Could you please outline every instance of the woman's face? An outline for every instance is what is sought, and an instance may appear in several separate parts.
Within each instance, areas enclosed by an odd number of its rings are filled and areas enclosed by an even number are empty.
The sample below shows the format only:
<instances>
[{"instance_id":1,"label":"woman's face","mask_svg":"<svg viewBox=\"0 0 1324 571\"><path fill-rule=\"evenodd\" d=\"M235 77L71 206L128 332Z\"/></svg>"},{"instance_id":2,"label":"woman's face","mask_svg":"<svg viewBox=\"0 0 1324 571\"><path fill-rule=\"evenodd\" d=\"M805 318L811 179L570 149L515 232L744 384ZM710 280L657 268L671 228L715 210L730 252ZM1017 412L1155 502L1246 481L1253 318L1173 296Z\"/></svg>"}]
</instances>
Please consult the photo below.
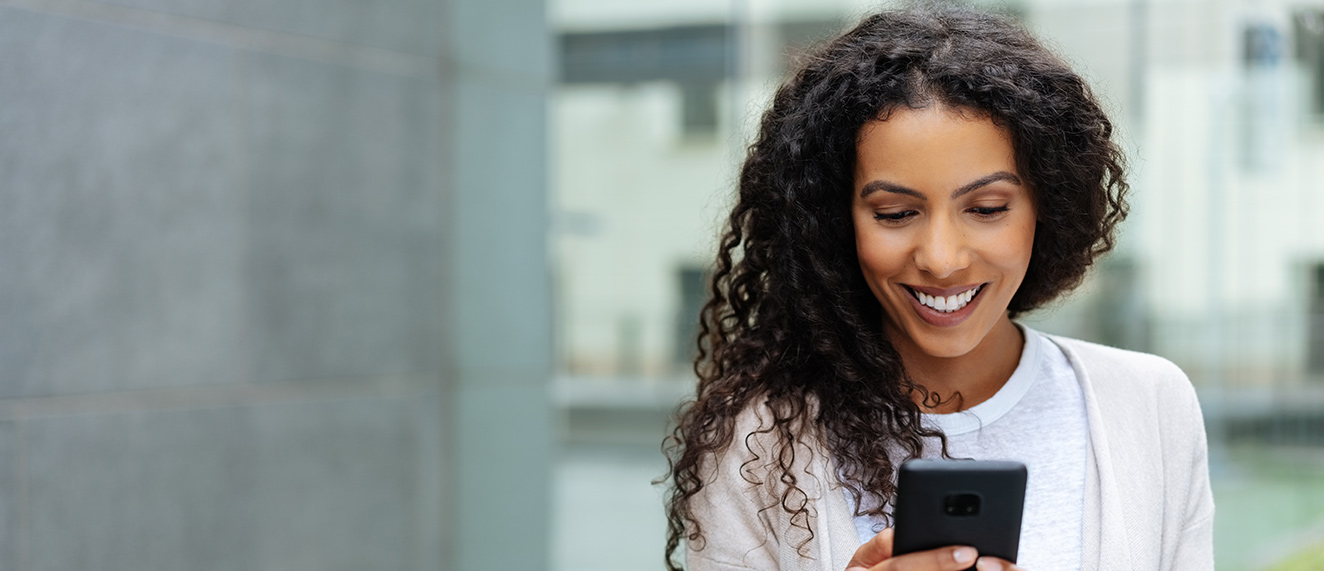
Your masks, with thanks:
<instances>
[{"instance_id":1,"label":"woman's face","mask_svg":"<svg viewBox=\"0 0 1324 571\"><path fill-rule=\"evenodd\" d=\"M1017 170L1010 135L981 114L934 105L924 109L899 108L885 121L869 121L859 132L852 209L858 257L865 279L885 313L885 331L903 354L916 350L933 357L960 357L983 343L998 323L1009 320L1007 308L1024 277L1030 260L1036 222L1032 193Z\"/></svg>"}]
</instances>

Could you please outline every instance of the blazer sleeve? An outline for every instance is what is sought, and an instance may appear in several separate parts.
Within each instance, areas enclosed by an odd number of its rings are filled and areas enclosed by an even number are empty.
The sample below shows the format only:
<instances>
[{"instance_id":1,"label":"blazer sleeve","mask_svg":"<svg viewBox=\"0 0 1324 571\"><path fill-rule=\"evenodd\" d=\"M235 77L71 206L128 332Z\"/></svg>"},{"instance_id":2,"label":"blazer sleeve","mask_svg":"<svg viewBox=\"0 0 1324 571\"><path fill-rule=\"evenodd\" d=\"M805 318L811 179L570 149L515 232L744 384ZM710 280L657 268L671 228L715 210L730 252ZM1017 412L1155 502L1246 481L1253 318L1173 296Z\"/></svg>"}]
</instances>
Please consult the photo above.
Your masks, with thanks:
<instances>
[{"instance_id":1,"label":"blazer sleeve","mask_svg":"<svg viewBox=\"0 0 1324 571\"><path fill-rule=\"evenodd\" d=\"M818 560L821 537L814 532L828 476L817 471L815 462L825 452L815 444L815 433L800 420L792 421L789 431L795 440L787 446L772 428L772 414L763 403L751 406L738 416L732 440L724 451L709 457L704 476L705 485L690 500L703 539L686 545L687 568L691 571L784 570L822 569L829 562ZM790 473L783 476L777 467L782 462L789 462ZM810 401L810 417L816 405Z\"/></svg>"},{"instance_id":2,"label":"blazer sleeve","mask_svg":"<svg viewBox=\"0 0 1324 571\"><path fill-rule=\"evenodd\" d=\"M768 518L780 510L763 508L774 503L762 481L764 474L758 467L768 456L765 434L759 432L760 420L754 410L746 410L737 420L734 436L726 449L705 459L704 485L689 501L702 538L694 542L687 541L685 546L686 566L689 571L727 571L777 569L776 541Z\"/></svg>"},{"instance_id":3,"label":"blazer sleeve","mask_svg":"<svg viewBox=\"0 0 1324 571\"><path fill-rule=\"evenodd\" d=\"M1173 462L1172 470L1185 474L1185 478L1173 478L1185 485L1172 489L1185 491L1184 497L1174 503L1173 508L1182 510L1182 524L1167 567L1175 571L1197 571L1214 569L1213 542L1214 504L1209 474L1207 438L1200 406L1194 390L1182 374L1183 383L1179 386L1180 397L1172 399L1174 403L1181 403L1185 414L1173 414L1172 418L1184 418L1184 427L1170 427L1175 433L1183 435L1177 445L1185 449L1182 454L1173 454L1172 459L1186 458L1186 462Z\"/></svg>"}]
</instances>

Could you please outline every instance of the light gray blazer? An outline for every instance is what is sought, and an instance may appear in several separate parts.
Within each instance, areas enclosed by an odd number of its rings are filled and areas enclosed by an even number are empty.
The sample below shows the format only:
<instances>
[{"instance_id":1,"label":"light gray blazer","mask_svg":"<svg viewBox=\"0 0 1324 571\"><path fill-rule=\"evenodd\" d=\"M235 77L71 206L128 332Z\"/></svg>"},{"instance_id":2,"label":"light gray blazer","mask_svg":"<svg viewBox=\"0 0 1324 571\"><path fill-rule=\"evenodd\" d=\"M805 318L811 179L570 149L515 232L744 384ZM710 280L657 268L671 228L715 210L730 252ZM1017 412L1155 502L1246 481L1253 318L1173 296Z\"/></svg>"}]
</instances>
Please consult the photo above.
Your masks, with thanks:
<instances>
[{"instance_id":1,"label":"light gray blazer","mask_svg":"<svg viewBox=\"0 0 1324 571\"><path fill-rule=\"evenodd\" d=\"M1090 441L1081 569L1116 571L1213 570L1213 501L1208 475L1206 438L1199 404L1190 382L1181 370L1163 358L1050 335L1064 352L1082 386L1087 410ZM769 434L757 432L770 417L765 409L751 408L738 417L734 445L707 466L705 487L691 500L705 540L686 547L687 568L692 571L774 570L843 571L859 545L851 509L838 481L833 460L809 430L800 430L801 439L795 450L795 473L804 496L784 498L788 506L804 500L810 517L796 522L781 507L783 487L751 484L769 474L754 457L768 459L775 441Z\"/></svg>"}]
</instances>

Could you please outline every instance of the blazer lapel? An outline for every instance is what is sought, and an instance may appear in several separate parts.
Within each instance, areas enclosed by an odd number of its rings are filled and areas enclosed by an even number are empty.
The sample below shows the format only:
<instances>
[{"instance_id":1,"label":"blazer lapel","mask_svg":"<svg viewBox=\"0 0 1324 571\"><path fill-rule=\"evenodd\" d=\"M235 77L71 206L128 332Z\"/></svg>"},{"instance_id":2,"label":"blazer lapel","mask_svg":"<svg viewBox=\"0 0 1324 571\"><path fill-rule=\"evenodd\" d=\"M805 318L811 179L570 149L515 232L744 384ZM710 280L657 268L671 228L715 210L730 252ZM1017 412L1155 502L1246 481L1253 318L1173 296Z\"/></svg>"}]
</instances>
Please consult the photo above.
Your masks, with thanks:
<instances>
[{"instance_id":1,"label":"blazer lapel","mask_svg":"<svg viewBox=\"0 0 1324 571\"><path fill-rule=\"evenodd\" d=\"M1134 570L1121 502L1125 500L1120 493L1112 449L1108 440L1108 432L1094 384L1108 380L1092 378L1080 354L1071 344L1055 336L1049 336L1062 350L1071 364L1082 389L1086 406L1088 432L1086 490L1082 544L1082 569L1098 571Z\"/></svg>"}]
</instances>

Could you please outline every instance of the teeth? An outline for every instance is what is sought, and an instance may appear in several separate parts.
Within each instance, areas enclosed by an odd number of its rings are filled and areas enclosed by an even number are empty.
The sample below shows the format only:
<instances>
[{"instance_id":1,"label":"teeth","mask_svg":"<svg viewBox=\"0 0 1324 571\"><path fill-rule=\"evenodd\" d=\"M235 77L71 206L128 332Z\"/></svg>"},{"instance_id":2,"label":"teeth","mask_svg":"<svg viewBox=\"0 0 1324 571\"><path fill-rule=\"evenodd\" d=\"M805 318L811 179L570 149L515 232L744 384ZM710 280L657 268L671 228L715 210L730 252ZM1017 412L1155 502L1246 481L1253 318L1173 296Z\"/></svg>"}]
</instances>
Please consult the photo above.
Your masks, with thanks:
<instances>
[{"instance_id":1,"label":"teeth","mask_svg":"<svg viewBox=\"0 0 1324 571\"><path fill-rule=\"evenodd\" d=\"M944 297L937 297L926 294L922 292L912 291L916 297L922 304L938 311L947 313L957 311L966 306L977 294L980 288L976 287L964 292L950 296Z\"/></svg>"}]
</instances>

